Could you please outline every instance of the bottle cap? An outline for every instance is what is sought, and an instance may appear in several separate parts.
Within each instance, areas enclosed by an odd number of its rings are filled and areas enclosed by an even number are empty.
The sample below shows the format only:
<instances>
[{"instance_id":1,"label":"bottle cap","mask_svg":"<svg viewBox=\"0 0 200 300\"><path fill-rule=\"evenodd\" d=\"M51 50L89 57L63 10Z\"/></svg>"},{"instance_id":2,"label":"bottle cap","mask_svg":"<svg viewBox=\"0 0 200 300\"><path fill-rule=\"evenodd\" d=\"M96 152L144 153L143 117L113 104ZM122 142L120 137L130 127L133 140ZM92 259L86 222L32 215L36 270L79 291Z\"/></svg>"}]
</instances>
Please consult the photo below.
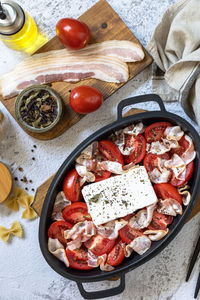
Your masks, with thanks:
<instances>
[{"instance_id":1,"label":"bottle cap","mask_svg":"<svg viewBox=\"0 0 200 300\"><path fill-rule=\"evenodd\" d=\"M1 6L2 10L0 12L0 34L5 35L12 35L16 33L23 27L25 19L25 15L23 10L18 4L13 1L9 0L4 0L1 2Z\"/></svg>"}]
</instances>

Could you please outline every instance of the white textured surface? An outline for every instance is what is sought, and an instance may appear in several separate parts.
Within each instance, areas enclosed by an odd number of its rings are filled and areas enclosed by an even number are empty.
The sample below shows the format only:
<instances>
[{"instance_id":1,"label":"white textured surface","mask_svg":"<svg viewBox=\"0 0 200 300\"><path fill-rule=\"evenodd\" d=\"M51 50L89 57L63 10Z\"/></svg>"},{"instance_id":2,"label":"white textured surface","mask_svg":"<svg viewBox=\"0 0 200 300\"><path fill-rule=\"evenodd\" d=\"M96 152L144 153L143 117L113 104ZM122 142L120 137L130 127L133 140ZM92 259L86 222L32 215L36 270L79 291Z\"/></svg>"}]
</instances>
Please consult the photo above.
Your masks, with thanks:
<instances>
[{"instance_id":1,"label":"white textured surface","mask_svg":"<svg viewBox=\"0 0 200 300\"><path fill-rule=\"evenodd\" d=\"M15 163L24 169L23 173L16 171L14 175L20 178L25 176L34 183L27 185L29 189L36 188L55 171L74 148L89 135L98 129L116 119L116 107L120 100L127 97L151 92L150 69L149 67L108 99L99 110L86 117L60 137L54 140L45 142L36 140L25 134L10 116L11 125L8 135L4 143L0 145L0 159L10 164ZM9 226L17 218L23 226L25 235L23 239L15 237L5 245L0 239L0 300L22 300L20 299L33 300L49 299L54 300L82 299L75 283L63 278L52 270L45 261L40 251L38 241L38 229L39 219L28 221L21 219L22 210L16 213L11 211L1 204L0 209L0 225ZM168 299L179 300L192 300L199 269L199 260L189 282L185 284L185 278L188 262L199 233L200 215L197 215L193 220L186 224L181 232L165 250L147 263L126 275L126 289L124 293L109 299L160 300ZM162 0L162 2L155 0L124 0L120 1L108 0L111 5L140 40L144 46L148 43L155 27L167 7L176 1L173 0ZM76 18L97 1L91 0L83 1L79 0L71 1L67 0L20 0L19 2L36 20L42 30L51 38L55 33L55 25L59 18L68 16ZM0 75L12 68L16 63L22 60L23 55L10 50L0 43ZM85 284L88 290L106 289L118 284L107 281L102 283ZM185 114L178 103L166 104L167 109L186 118ZM142 107L150 109L155 106L151 105ZM37 149L32 148L35 143ZM35 157L35 162L30 158Z\"/></svg>"}]
</instances>

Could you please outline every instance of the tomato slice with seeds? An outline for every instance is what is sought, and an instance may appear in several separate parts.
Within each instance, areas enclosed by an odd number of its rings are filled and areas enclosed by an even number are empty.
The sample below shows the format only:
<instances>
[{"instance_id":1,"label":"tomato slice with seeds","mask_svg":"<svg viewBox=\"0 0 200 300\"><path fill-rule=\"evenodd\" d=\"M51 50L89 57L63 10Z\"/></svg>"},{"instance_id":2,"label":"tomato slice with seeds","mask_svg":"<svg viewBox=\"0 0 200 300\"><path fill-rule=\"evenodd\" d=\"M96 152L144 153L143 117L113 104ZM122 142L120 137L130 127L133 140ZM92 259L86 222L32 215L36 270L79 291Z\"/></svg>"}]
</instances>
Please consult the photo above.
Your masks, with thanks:
<instances>
[{"instance_id":1,"label":"tomato slice with seeds","mask_svg":"<svg viewBox=\"0 0 200 300\"><path fill-rule=\"evenodd\" d=\"M88 214L88 209L86 203L82 202L75 202L70 205L66 206L62 213L63 218L68 222L72 224L76 224L76 223L85 221L86 220L92 220L92 219L89 213Z\"/></svg>"},{"instance_id":2,"label":"tomato slice with seeds","mask_svg":"<svg viewBox=\"0 0 200 300\"><path fill-rule=\"evenodd\" d=\"M104 238L102 235L98 234L95 236L94 236L83 244L94 254L94 255L99 256L110 252L113 247L115 243L115 239L111 240L107 238Z\"/></svg>"},{"instance_id":3,"label":"tomato slice with seeds","mask_svg":"<svg viewBox=\"0 0 200 300\"><path fill-rule=\"evenodd\" d=\"M67 247L66 249L66 255L68 259L70 268L73 268L81 270L89 270L94 268L92 267L88 266L88 254L87 250L82 248L71 250L70 251Z\"/></svg>"},{"instance_id":4,"label":"tomato slice with seeds","mask_svg":"<svg viewBox=\"0 0 200 300\"><path fill-rule=\"evenodd\" d=\"M171 224L173 220L173 217L171 216L166 215L162 214L159 213L155 210L153 214L152 220L150 224L147 228L150 230L165 230L169 224Z\"/></svg>"},{"instance_id":5,"label":"tomato slice with seeds","mask_svg":"<svg viewBox=\"0 0 200 300\"><path fill-rule=\"evenodd\" d=\"M68 199L73 202L75 202L80 201L82 197L81 193L80 182L80 177L77 172L76 169L72 169L67 175L64 180L63 185L63 191L67 199Z\"/></svg>"},{"instance_id":6,"label":"tomato slice with seeds","mask_svg":"<svg viewBox=\"0 0 200 300\"><path fill-rule=\"evenodd\" d=\"M154 168L158 167L158 158L169 160L170 159L170 155L167 153L161 154L163 155L158 155L150 153L146 154L146 155L144 159L144 163L143 163L147 171L148 172L152 172Z\"/></svg>"},{"instance_id":7,"label":"tomato slice with seeds","mask_svg":"<svg viewBox=\"0 0 200 300\"><path fill-rule=\"evenodd\" d=\"M100 171L95 171L95 182L96 182L109 178L111 174L112 173L106 170L98 170ZM103 161L107 161L107 159L103 154L99 153L95 158L97 161L97 163Z\"/></svg>"},{"instance_id":8,"label":"tomato slice with seeds","mask_svg":"<svg viewBox=\"0 0 200 300\"><path fill-rule=\"evenodd\" d=\"M123 260L125 256L125 250L124 252L125 245L122 240L118 238L115 244L115 245L109 254L108 253L107 263L112 266L116 266L122 263Z\"/></svg>"},{"instance_id":9,"label":"tomato slice with seeds","mask_svg":"<svg viewBox=\"0 0 200 300\"><path fill-rule=\"evenodd\" d=\"M99 150L107 159L108 160L112 161L116 161L124 165L124 160L122 155L119 149L118 148L112 141L108 140L101 140L98 144Z\"/></svg>"},{"instance_id":10,"label":"tomato slice with seeds","mask_svg":"<svg viewBox=\"0 0 200 300\"><path fill-rule=\"evenodd\" d=\"M73 227L73 225L65 221L57 221L53 223L52 223L48 230L48 237L55 239L57 239L64 245L66 245L66 241L64 237L64 231Z\"/></svg>"},{"instance_id":11,"label":"tomato slice with seeds","mask_svg":"<svg viewBox=\"0 0 200 300\"><path fill-rule=\"evenodd\" d=\"M168 127L172 127L172 124L168 122L156 122L147 127L145 131L145 137L147 142L149 143L153 142L158 141L163 137L165 129Z\"/></svg>"},{"instance_id":12,"label":"tomato slice with seeds","mask_svg":"<svg viewBox=\"0 0 200 300\"><path fill-rule=\"evenodd\" d=\"M137 230L133 228L132 229L128 223L127 225L123 227L123 228L119 230L119 235L123 242L125 242L127 244L131 243L131 241L137 237L141 236L143 233L143 231L141 230Z\"/></svg>"},{"instance_id":13,"label":"tomato slice with seeds","mask_svg":"<svg viewBox=\"0 0 200 300\"><path fill-rule=\"evenodd\" d=\"M194 167L194 163L193 161L191 162L187 165L186 164L186 168L185 179L184 180L180 180L175 177L174 173L173 172L172 178L170 183L174 186L178 186L177 187L184 185L188 182L191 177L193 173Z\"/></svg>"},{"instance_id":14,"label":"tomato slice with seeds","mask_svg":"<svg viewBox=\"0 0 200 300\"><path fill-rule=\"evenodd\" d=\"M155 192L158 198L164 200L168 198L171 198L177 201L182 205L182 196L181 196L176 188L177 187L175 187L169 183L157 183L159 184L155 184L154 187Z\"/></svg>"},{"instance_id":15,"label":"tomato slice with seeds","mask_svg":"<svg viewBox=\"0 0 200 300\"><path fill-rule=\"evenodd\" d=\"M128 147L133 147L134 150L132 151L130 155L126 156L125 157L125 162L128 164L132 162L135 164L137 164L142 161L146 153L146 141L143 135L140 134L136 136L129 135L126 137L126 141L125 146Z\"/></svg>"}]
</instances>

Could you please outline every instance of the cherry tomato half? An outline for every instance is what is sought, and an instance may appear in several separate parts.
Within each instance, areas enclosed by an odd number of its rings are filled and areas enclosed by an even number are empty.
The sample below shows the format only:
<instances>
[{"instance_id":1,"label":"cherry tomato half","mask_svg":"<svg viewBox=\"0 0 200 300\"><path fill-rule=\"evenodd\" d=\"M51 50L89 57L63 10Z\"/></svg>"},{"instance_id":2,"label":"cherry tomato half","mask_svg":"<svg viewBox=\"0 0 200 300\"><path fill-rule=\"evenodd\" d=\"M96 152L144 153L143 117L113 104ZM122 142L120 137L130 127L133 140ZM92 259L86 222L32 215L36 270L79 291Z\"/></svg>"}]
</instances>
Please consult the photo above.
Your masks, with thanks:
<instances>
[{"instance_id":1,"label":"cherry tomato half","mask_svg":"<svg viewBox=\"0 0 200 300\"><path fill-rule=\"evenodd\" d=\"M107 263L112 266L116 266L122 263L123 260L125 256L125 250L124 252L125 245L121 239L117 239L115 246L113 248L109 254L108 253Z\"/></svg>"},{"instance_id":2,"label":"cherry tomato half","mask_svg":"<svg viewBox=\"0 0 200 300\"><path fill-rule=\"evenodd\" d=\"M68 18L64 18L60 20L59 20L56 26L56 32L59 39L62 44L66 47L68 47L72 49L79 49L83 48L87 45L90 38L90 32L88 26L84 23L74 19Z\"/></svg>"},{"instance_id":3,"label":"cherry tomato half","mask_svg":"<svg viewBox=\"0 0 200 300\"><path fill-rule=\"evenodd\" d=\"M112 142L109 140L103 140L98 143L99 150L108 160L112 161L116 161L124 165L124 162L123 157L120 151L116 145Z\"/></svg>"},{"instance_id":4,"label":"cherry tomato half","mask_svg":"<svg viewBox=\"0 0 200 300\"><path fill-rule=\"evenodd\" d=\"M70 205L66 206L62 213L63 218L68 222L72 224L76 224L76 223L85 221L86 220L91 220L91 217L89 213L88 214L88 209L86 203L82 202L75 202Z\"/></svg>"},{"instance_id":5,"label":"cherry tomato half","mask_svg":"<svg viewBox=\"0 0 200 300\"><path fill-rule=\"evenodd\" d=\"M130 155L126 156L125 157L125 162L128 164L132 162L136 164L140 162L144 157L146 153L146 141L144 137L140 134L134 137L132 135L128 135L126 138L126 145L124 146L133 147L134 150L132 151Z\"/></svg>"},{"instance_id":6,"label":"cherry tomato half","mask_svg":"<svg viewBox=\"0 0 200 300\"><path fill-rule=\"evenodd\" d=\"M172 127L172 124L168 122L156 122L147 127L145 131L145 137L147 142L149 143L157 141L159 141L163 135L166 128L167 127Z\"/></svg>"},{"instance_id":7,"label":"cherry tomato half","mask_svg":"<svg viewBox=\"0 0 200 300\"><path fill-rule=\"evenodd\" d=\"M115 244L115 239L113 240L107 239L109 238L104 238L102 235L98 234L95 236L94 236L83 244L94 254L94 255L99 256L110 252Z\"/></svg>"},{"instance_id":8,"label":"cherry tomato half","mask_svg":"<svg viewBox=\"0 0 200 300\"><path fill-rule=\"evenodd\" d=\"M103 101L103 97L99 90L90 86L86 86L82 85L84 86L79 86L73 89L70 94L70 100L69 98L71 108L76 112L80 114L85 114L90 113L96 110L102 105Z\"/></svg>"},{"instance_id":9,"label":"cherry tomato half","mask_svg":"<svg viewBox=\"0 0 200 300\"><path fill-rule=\"evenodd\" d=\"M57 221L53 223L52 223L48 230L48 237L55 239L57 239L64 245L66 245L66 241L64 237L64 231L73 227L73 225L65 221Z\"/></svg>"},{"instance_id":10,"label":"cherry tomato half","mask_svg":"<svg viewBox=\"0 0 200 300\"><path fill-rule=\"evenodd\" d=\"M94 268L89 266L88 265L88 253L86 249L78 248L80 249L70 250L67 247L66 249L66 255L68 259L70 268L73 268L81 270L89 270Z\"/></svg>"},{"instance_id":11,"label":"cherry tomato half","mask_svg":"<svg viewBox=\"0 0 200 300\"><path fill-rule=\"evenodd\" d=\"M169 183L158 183L160 184L155 184L154 187L155 192L158 198L163 200L169 198L171 198L177 201L182 205L182 196L181 196L176 188L177 187L175 187Z\"/></svg>"},{"instance_id":12,"label":"cherry tomato half","mask_svg":"<svg viewBox=\"0 0 200 300\"><path fill-rule=\"evenodd\" d=\"M75 202L80 201L82 197L81 193L80 182L80 177L75 169L72 169L67 175L64 180L63 185L63 191L67 199L68 199L73 202Z\"/></svg>"},{"instance_id":13,"label":"cherry tomato half","mask_svg":"<svg viewBox=\"0 0 200 300\"><path fill-rule=\"evenodd\" d=\"M148 227L149 230L165 230L167 227L167 225L171 224L173 220L173 217L171 216L166 215L162 214L159 213L155 210L153 214L152 220L149 226Z\"/></svg>"},{"instance_id":14,"label":"cherry tomato half","mask_svg":"<svg viewBox=\"0 0 200 300\"><path fill-rule=\"evenodd\" d=\"M193 173L194 167L194 163L192 160L187 166L186 164L186 169L185 178L184 180L180 180L175 177L174 173L173 172L172 178L170 183L174 186L177 186L178 187L183 185L187 183L191 177Z\"/></svg>"}]
</instances>

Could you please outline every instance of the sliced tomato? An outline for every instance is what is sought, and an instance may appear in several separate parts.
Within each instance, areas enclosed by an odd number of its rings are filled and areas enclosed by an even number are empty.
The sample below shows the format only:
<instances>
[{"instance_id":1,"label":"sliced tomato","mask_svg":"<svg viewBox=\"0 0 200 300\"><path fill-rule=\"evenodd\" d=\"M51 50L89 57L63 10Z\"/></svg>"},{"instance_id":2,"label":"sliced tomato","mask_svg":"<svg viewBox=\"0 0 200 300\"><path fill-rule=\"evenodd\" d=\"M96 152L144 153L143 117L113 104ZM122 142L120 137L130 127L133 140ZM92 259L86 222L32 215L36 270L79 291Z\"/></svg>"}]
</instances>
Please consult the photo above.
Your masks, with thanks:
<instances>
[{"instance_id":1,"label":"sliced tomato","mask_svg":"<svg viewBox=\"0 0 200 300\"><path fill-rule=\"evenodd\" d=\"M152 170L157 167L158 167L158 158L169 160L170 158L169 154L167 153L161 154L163 155L158 155L150 153L146 154L146 155L144 159L144 163L143 161L145 167L147 171L148 172L154 171Z\"/></svg>"},{"instance_id":2,"label":"sliced tomato","mask_svg":"<svg viewBox=\"0 0 200 300\"><path fill-rule=\"evenodd\" d=\"M160 199L164 199L162 200L169 198L175 199L177 201L182 205L182 196L181 196L176 188L177 187L175 187L169 183L158 183L160 184L155 184L154 187L155 192L159 200Z\"/></svg>"},{"instance_id":3,"label":"sliced tomato","mask_svg":"<svg viewBox=\"0 0 200 300\"><path fill-rule=\"evenodd\" d=\"M80 182L80 177L75 169L72 169L67 175L64 180L63 185L63 190L65 195L70 201L75 202L80 201L82 197L81 193Z\"/></svg>"},{"instance_id":4,"label":"sliced tomato","mask_svg":"<svg viewBox=\"0 0 200 300\"><path fill-rule=\"evenodd\" d=\"M76 223L85 221L86 220L91 220L91 217L89 213L88 214L88 209L86 203L82 202L75 202L77 203L73 203L70 205L66 206L62 213L63 218L68 222L72 224L76 224Z\"/></svg>"},{"instance_id":5,"label":"sliced tomato","mask_svg":"<svg viewBox=\"0 0 200 300\"><path fill-rule=\"evenodd\" d=\"M134 137L131 135L127 135L126 140L126 142L125 146L128 147L133 147L134 150L132 151L130 155L126 156L125 157L125 162L128 164L132 162L135 164L138 164L144 157L146 153L146 141L143 135L140 134Z\"/></svg>"},{"instance_id":6,"label":"sliced tomato","mask_svg":"<svg viewBox=\"0 0 200 300\"><path fill-rule=\"evenodd\" d=\"M145 137L147 142L149 143L157 141L159 141L163 135L166 128L167 127L172 127L172 124L168 122L156 122L147 127L145 131Z\"/></svg>"},{"instance_id":7,"label":"sliced tomato","mask_svg":"<svg viewBox=\"0 0 200 300\"><path fill-rule=\"evenodd\" d=\"M64 237L64 231L73 227L73 225L65 221L57 221L53 223L52 223L48 230L48 237L55 239L57 239L64 245L66 245L66 241Z\"/></svg>"},{"instance_id":8,"label":"sliced tomato","mask_svg":"<svg viewBox=\"0 0 200 300\"><path fill-rule=\"evenodd\" d=\"M111 174L112 173L106 170L101 170L99 171L95 171L95 182L96 182L109 178ZM106 161L107 159L103 154L99 153L96 157L95 159L97 160L97 163L102 161Z\"/></svg>"},{"instance_id":9,"label":"sliced tomato","mask_svg":"<svg viewBox=\"0 0 200 300\"><path fill-rule=\"evenodd\" d=\"M116 266L120 264L123 260L125 256L125 250L124 252L125 245L121 239L117 239L115 245L109 254L108 253L107 263L112 266Z\"/></svg>"},{"instance_id":10,"label":"sliced tomato","mask_svg":"<svg viewBox=\"0 0 200 300\"><path fill-rule=\"evenodd\" d=\"M73 268L81 270L89 270L94 268L89 266L88 265L88 253L86 249L81 248L73 250L68 250L70 249L66 248L66 255L68 259L70 268Z\"/></svg>"},{"instance_id":11,"label":"sliced tomato","mask_svg":"<svg viewBox=\"0 0 200 300\"><path fill-rule=\"evenodd\" d=\"M149 230L165 230L167 227L167 225L171 224L173 220L173 217L158 213L157 211L154 211L151 223L150 224L148 227Z\"/></svg>"},{"instance_id":12,"label":"sliced tomato","mask_svg":"<svg viewBox=\"0 0 200 300\"><path fill-rule=\"evenodd\" d=\"M116 145L112 142L109 140L103 140L98 143L99 150L107 159L108 160L112 161L116 161L124 165L124 162L123 157L120 151Z\"/></svg>"},{"instance_id":13,"label":"sliced tomato","mask_svg":"<svg viewBox=\"0 0 200 300\"><path fill-rule=\"evenodd\" d=\"M112 249L115 243L115 239L113 240L107 239L109 238L105 238L101 235L99 234L95 236L94 236L83 244L95 255L98 256L102 255L106 253L109 253Z\"/></svg>"},{"instance_id":14,"label":"sliced tomato","mask_svg":"<svg viewBox=\"0 0 200 300\"><path fill-rule=\"evenodd\" d=\"M186 167L185 179L184 180L180 180L175 177L174 173L173 172L172 178L170 183L174 186L177 186L178 187L183 185L187 183L191 177L193 173L194 167L194 163L193 161L189 163Z\"/></svg>"},{"instance_id":15,"label":"sliced tomato","mask_svg":"<svg viewBox=\"0 0 200 300\"><path fill-rule=\"evenodd\" d=\"M120 238L123 239L121 240L127 244L131 243L131 241L137 237L142 235L143 233L143 231L141 230L137 230L130 227L128 223L126 226L125 226L121 229L119 231Z\"/></svg>"}]
</instances>

